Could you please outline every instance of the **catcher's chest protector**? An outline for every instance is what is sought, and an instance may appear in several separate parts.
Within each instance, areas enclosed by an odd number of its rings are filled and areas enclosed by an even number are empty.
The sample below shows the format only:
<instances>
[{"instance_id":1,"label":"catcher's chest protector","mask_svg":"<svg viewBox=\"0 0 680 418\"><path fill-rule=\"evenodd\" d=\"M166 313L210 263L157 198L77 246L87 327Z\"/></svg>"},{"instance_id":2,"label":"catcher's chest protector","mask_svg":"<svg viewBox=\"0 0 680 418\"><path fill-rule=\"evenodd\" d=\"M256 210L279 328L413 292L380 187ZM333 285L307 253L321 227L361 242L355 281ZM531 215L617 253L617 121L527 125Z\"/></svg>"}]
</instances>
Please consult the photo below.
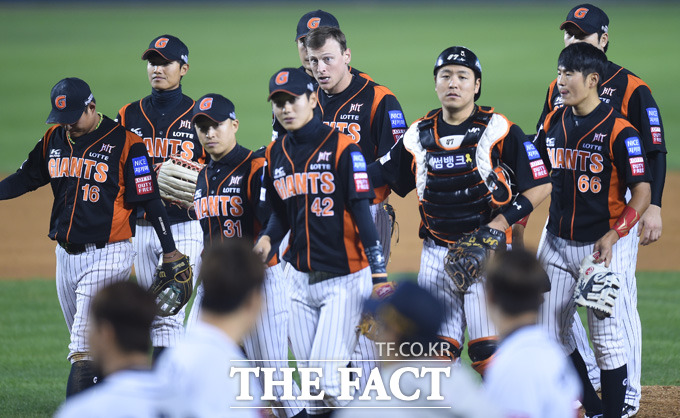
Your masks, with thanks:
<instances>
[{"instance_id":1,"label":"catcher's chest protector","mask_svg":"<svg viewBox=\"0 0 680 418\"><path fill-rule=\"evenodd\" d=\"M482 151L479 146L493 113L493 108L481 106L475 114L472 124L462 139L458 136L439 137L436 127L438 116L442 109L430 112L426 118L418 124L420 143L425 151L424 160L415 162L426 167L425 187L420 202L420 209L424 225L435 238L448 242L453 242L461 235L489 222L491 218L491 196L488 188L484 182L478 168L478 158L484 158L488 161L492 158L488 150ZM491 138L491 150L501 138ZM490 166L496 165L489 161Z\"/></svg>"}]
</instances>

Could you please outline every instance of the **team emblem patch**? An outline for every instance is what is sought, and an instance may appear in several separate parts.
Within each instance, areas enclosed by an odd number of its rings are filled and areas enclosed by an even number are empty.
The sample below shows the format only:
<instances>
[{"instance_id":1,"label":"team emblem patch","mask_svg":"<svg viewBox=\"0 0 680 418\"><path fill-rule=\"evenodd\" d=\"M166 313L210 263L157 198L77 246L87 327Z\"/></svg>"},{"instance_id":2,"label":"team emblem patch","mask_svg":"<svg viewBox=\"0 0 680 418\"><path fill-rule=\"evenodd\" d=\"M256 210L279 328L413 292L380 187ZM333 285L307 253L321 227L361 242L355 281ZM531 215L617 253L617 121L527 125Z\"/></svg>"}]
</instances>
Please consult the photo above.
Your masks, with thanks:
<instances>
[{"instance_id":1,"label":"team emblem patch","mask_svg":"<svg viewBox=\"0 0 680 418\"><path fill-rule=\"evenodd\" d=\"M156 42L154 46L156 47L154 48L165 48L169 40L168 38L162 37L164 38L159 38Z\"/></svg>"},{"instance_id":2,"label":"team emblem patch","mask_svg":"<svg viewBox=\"0 0 680 418\"><path fill-rule=\"evenodd\" d=\"M212 97L209 97L202 99L199 105L199 109L202 110L207 110L211 109L213 101L213 99Z\"/></svg>"},{"instance_id":3,"label":"team emblem patch","mask_svg":"<svg viewBox=\"0 0 680 418\"><path fill-rule=\"evenodd\" d=\"M388 112L389 114L391 124L392 128L406 128L406 124L405 119L403 114L404 113L399 110L393 110Z\"/></svg>"},{"instance_id":4,"label":"team emblem patch","mask_svg":"<svg viewBox=\"0 0 680 418\"><path fill-rule=\"evenodd\" d=\"M148 164L147 158L143 156L137 157L132 159L133 168L135 176L139 176L150 173L150 170Z\"/></svg>"},{"instance_id":5,"label":"team emblem patch","mask_svg":"<svg viewBox=\"0 0 680 418\"><path fill-rule=\"evenodd\" d=\"M277 74L277 75L275 79L275 83L278 85L282 85L288 83L289 73L288 71L282 71Z\"/></svg>"},{"instance_id":6,"label":"team emblem patch","mask_svg":"<svg viewBox=\"0 0 680 418\"><path fill-rule=\"evenodd\" d=\"M659 115L658 110L657 108L648 108L646 109L648 116L650 125L659 125L660 123Z\"/></svg>"},{"instance_id":7,"label":"team emblem patch","mask_svg":"<svg viewBox=\"0 0 680 418\"><path fill-rule=\"evenodd\" d=\"M574 12L574 17L578 19L584 19L589 10L588 8L583 7L578 9Z\"/></svg>"},{"instance_id":8,"label":"team emblem patch","mask_svg":"<svg viewBox=\"0 0 680 418\"><path fill-rule=\"evenodd\" d=\"M354 177L355 187L357 192L370 192L370 184L367 172L361 172L359 173L354 173Z\"/></svg>"},{"instance_id":9,"label":"team emblem patch","mask_svg":"<svg viewBox=\"0 0 680 418\"><path fill-rule=\"evenodd\" d=\"M318 17L314 17L310 19L309 19L307 23L308 30L309 29L315 29L319 27L320 22L320 18Z\"/></svg>"},{"instance_id":10,"label":"team emblem patch","mask_svg":"<svg viewBox=\"0 0 680 418\"><path fill-rule=\"evenodd\" d=\"M151 175L146 175L146 176L135 178L135 182L138 195L148 194L153 192L153 183Z\"/></svg>"},{"instance_id":11,"label":"team emblem patch","mask_svg":"<svg viewBox=\"0 0 680 418\"><path fill-rule=\"evenodd\" d=\"M367 168L365 160L363 154L360 153L362 152L354 151L356 152L351 152L351 155L353 167L353 171L365 172Z\"/></svg>"},{"instance_id":12,"label":"team emblem patch","mask_svg":"<svg viewBox=\"0 0 680 418\"><path fill-rule=\"evenodd\" d=\"M626 138L625 142L629 156L637 156L642 155L642 152L639 138L635 137L631 137L627 139Z\"/></svg>"},{"instance_id":13,"label":"team emblem patch","mask_svg":"<svg viewBox=\"0 0 680 418\"><path fill-rule=\"evenodd\" d=\"M631 170L632 175L635 176L645 175L645 170L644 159L641 157L632 157L634 158L629 158L629 162Z\"/></svg>"},{"instance_id":14,"label":"team emblem patch","mask_svg":"<svg viewBox=\"0 0 680 418\"><path fill-rule=\"evenodd\" d=\"M66 96L64 95L60 95L55 98L55 106L59 109L64 109L66 106Z\"/></svg>"}]
</instances>

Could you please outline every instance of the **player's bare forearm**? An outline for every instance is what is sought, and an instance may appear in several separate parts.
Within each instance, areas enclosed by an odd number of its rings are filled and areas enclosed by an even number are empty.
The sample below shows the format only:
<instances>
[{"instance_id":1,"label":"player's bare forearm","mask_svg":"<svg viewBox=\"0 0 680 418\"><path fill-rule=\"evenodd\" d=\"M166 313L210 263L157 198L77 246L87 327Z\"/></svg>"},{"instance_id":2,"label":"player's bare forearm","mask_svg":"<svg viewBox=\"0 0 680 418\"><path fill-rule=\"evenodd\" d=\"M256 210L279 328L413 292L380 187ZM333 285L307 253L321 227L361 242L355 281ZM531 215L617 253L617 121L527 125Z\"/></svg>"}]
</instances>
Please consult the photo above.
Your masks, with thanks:
<instances>
[{"instance_id":1,"label":"player's bare forearm","mask_svg":"<svg viewBox=\"0 0 680 418\"><path fill-rule=\"evenodd\" d=\"M651 203L640 219L640 225L638 231L638 235L640 238L640 245L648 245L659 240L662 234L662 226L661 207Z\"/></svg>"},{"instance_id":2,"label":"player's bare forearm","mask_svg":"<svg viewBox=\"0 0 680 418\"><path fill-rule=\"evenodd\" d=\"M526 190L510 205L500 214L495 217L488 225L489 227L503 231L507 230L510 226L519 220L529 215L533 210L537 206L545 200L550 195L552 188L551 183L545 183Z\"/></svg>"},{"instance_id":3,"label":"player's bare forearm","mask_svg":"<svg viewBox=\"0 0 680 418\"><path fill-rule=\"evenodd\" d=\"M642 214L646 211L650 204L651 200L651 191L650 184L646 182L640 182L634 184L630 186L631 194L631 199L627 205L636 210L638 214Z\"/></svg>"},{"instance_id":4,"label":"player's bare forearm","mask_svg":"<svg viewBox=\"0 0 680 418\"><path fill-rule=\"evenodd\" d=\"M271 251L272 246L270 237L267 235L262 235L258 240L253 249L254 252L260 257L263 262L266 262L269 254Z\"/></svg>"},{"instance_id":5,"label":"player's bare forearm","mask_svg":"<svg viewBox=\"0 0 680 418\"><path fill-rule=\"evenodd\" d=\"M552 189L551 183L547 183L531 188L527 190L522 193L532 204L534 209L540 205L551 193Z\"/></svg>"}]
</instances>

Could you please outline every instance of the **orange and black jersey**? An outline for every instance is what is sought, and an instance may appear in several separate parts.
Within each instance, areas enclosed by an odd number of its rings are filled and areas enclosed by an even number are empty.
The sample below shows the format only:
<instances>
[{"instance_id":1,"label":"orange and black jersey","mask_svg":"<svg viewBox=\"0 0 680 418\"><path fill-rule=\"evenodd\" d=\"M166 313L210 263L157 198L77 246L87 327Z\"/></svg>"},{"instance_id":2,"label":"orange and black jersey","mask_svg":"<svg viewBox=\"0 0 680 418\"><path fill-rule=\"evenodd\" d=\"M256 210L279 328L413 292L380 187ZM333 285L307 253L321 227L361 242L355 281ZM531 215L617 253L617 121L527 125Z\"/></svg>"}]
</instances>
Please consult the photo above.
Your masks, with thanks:
<instances>
[{"instance_id":1,"label":"orange and black jersey","mask_svg":"<svg viewBox=\"0 0 680 418\"><path fill-rule=\"evenodd\" d=\"M180 103L171 111L161 114L152 104L150 95L136 102L130 103L122 107L119 112L116 120L127 129L140 136L143 140L153 164L163 163L170 155L178 155L183 158L205 164L207 158L191 121L194 101L186 95L182 95ZM174 204L167 207L168 217L171 224L192 220L187 211Z\"/></svg>"},{"instance_id":2,"label":"orange and black jersey","mask_svg":"<svg viewBox=\"0 0 680 418\"><path fill-rule=\"evenodd\" d=\"M610 61L608 61L602 83L599 89L600 100L611 106L632 124L634 128L638 131L646 151L653 177L652 198L651 203L660 206L662 198L663 184L665 177L665 155L667 151L664 138L664 128L658 107L647 84L630 71ZM537 125L537 132L548 113L555 109L564 106L554 79L548 90L542 114ZM655 153L661 153L662 161L657 161Z\"/></svg>"},{"instance_id":3,"label":"orange and black jersey","mask_svg":"<svg viewBox=\"0 0 680 418\"><path fill-rule=\"evenodd\" d=\"M37 144L17 172L0 183L0 199L15 197L50 183L54 197L48 237L54 240L75 244L113 242L128 239L135 234L135 203L159 198L155 175L151 167L145 147L141 139L104 115L99 127L92 132L77 138L72 142L68 140L65 131L59 124L51 127ZM8 193L8 188L12 188L12 194Z\"/></svg>"},{"instance_id":4,"label":"orange and black jersey","mask_svg":"<svg viewBox=\"0 0 680 418\"><path fill-rule=\"evenodd\" d=\"M288 225L283 225L284 229L290 229L289 245L283 258L301 272L315 271L346 275L369 266L350 207L351 201L362 199L374 199L374 194L366 170L366 162L358 146L347 136L314 119L300 130L288 134L268 146L266 152L267 163L264 180L265 188L273 209L279 219Z\"/></svg>"},{"instance_id":5,"label":"orange and black jersey","mask_svg":"<svg viewBox=\"0 0 680 418\"><path fill-rule=\"evenodd\" d=\"M272 115L273 120L273 124L272 141L282 137L287 133L283 127L278 121L274 115ZM368 80L373 81L373 80L369 75L358 70L350 66L349 69L351 74L357 77L360 77ZM318 89L318 82L313 76L309 76L303 66L300 66L298 69L308 75L315 91ZM321 113L319 107L315 108L315 117L321 118Z\"/></svg>"},{"instance_id":6,"label":"orange and black jersey","mask_svg":"<svg viewBox=\"0 0 680 418\"><path fill-rule=\"evenodd\" d=\"M402 137L406 130L407 126L403 112L397 99L389 89L361 76L353 75L349 87L339 94L329 95L319 88L317 90L319 105L324 123L351 137L359 146L367 162L372 162L389 151L392 146ZM384 200L389 194L389 188L383 187L376 190L376 203Z\"/></svg>"},{"instance_id":7,"label":"orange and black jersey","mask_svg":"<svg viewBox=\"0 0 680 418\"><path fill-rule=\"evenodd\" d=\"M204 242L208 245L228 238L239 237L245 237L254 241L258 235L263 224L269 216L269 211L260 201L260 195L264 165L265 161L262 155L258 156L253 152L237 144L234 149L218 161L210 161L199 174L194 199L194 208L204 233Z\"/></svg>"},{"instance_id":8,"label":"orange and black jersey","mask_svg":"<svg viewBox=\"0 0 680 418\"><path fill-rule=\"evenodd\" d=\"M625 194L627 185L640 182L649 182L651 178L647 165L645 149L637 131L623 116L608 105L601 103L588 116L580 117L574 115L571 107L557 109L547 115L541 130L534 141L550 172L552 187L548 231L563 238L583 242L594 242L603 236L614 224L621 215L625 206Z\"/></svg>"}]
</instances>

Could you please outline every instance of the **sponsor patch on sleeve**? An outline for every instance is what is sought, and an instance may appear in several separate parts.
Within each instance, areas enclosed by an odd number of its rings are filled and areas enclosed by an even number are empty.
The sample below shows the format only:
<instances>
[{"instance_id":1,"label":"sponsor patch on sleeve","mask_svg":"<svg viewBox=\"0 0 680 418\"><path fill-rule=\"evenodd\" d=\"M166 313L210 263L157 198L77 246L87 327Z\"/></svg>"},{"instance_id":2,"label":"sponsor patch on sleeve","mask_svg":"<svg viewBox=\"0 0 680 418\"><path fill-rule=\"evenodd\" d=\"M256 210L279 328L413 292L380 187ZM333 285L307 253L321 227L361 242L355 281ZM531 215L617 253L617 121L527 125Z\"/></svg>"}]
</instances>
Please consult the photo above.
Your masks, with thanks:
<instances>
[{"instance_id":1,"label":"sponsor patch on sleeve","mask_svg":"<svg viewBox=\"0 0 680 418\"><path fill-rule=\"evenodd\" d=\"M532 142L527 141L523 143L528 156L529 160L534 160L540 158L540 155L538 151Z\"/></svg>"},{"instance_id":2,"label":"sponsor patch on sleeve","mask_svg":"<svg viewBox=\"0 0 680 418\"><path fill-rule=\"evenodd\" d=\"M534 179L535 180L546 177L548 174L547 170L542 160L538 159L540 160L531 161L530 164L532 170L532 174Z\"/></svg>"},{"instance_id":3,"label":"sponsor patch on sleeve","mask_svg":"<svg viewBox=\"0 0 680 418\"><path fill-rule=\"evenodd\" d=\"M366 168L366 163L364 157L362 153L357 151L353 151L355 152L351 152L351 155L353 167L353 171L357 172L366 171L367 167Z\"/></svg>"},{"instance_id":4,"label":"sponsor patch on sleeve","mask_svg":"<svg viewBox=\"0 0 680 418\"><path fill-rule=\"evenodd\" d=\"M391 124L392 128L406 128L406 124L404 116L402 111L398 110L393 110L388 112L389 114Z\"/></svg>"},{"instance_id":5,"label":"sponsor patch on sleeve","mask_svg":"<svg viewBox=\"0 0 680 418\"><path fill-rule=\"evenodd\" d=\"M661 127L659 126L652 126L650 129L652 137L653 143L656 144L662 144L663 140L662 141Z\"/></svg>"},{"instance_id":6,"label":"sponsor patch on sleeve","mask_svg":"<svg viewBox=\"0 0 680 418\"><path fill-rule=\"evenodd\" d=\"M646 109L648 116L650 125L659 125L660 123L658 110L659 109L651 107L653 108L648 108Z\"/></svg>"},{"instance_id":7,"label":"sponsor patch on sleeve","mask_svg":"<svg viewBox=\"0 0 680 418\"><path fill-rule=\"evenodd\" d=\"M147 158L143 156L132 158L132 162L135 176L138 176L151 173L148 164Z\"/></svg>"},{"instance_id":8,"label":"sponsor patch on sleeve","mask_svg":"<svg viewBox=\"0 0 680 418\"><path fill-rule=\"evenodd\" d=\"M631 172L633 176L637 176L644 175L645 173L645 168L644 159L641 157L631 157L633 158L629 158L629 163L631 168Z\"/></svg>"},{"instance_id":9,"label":"sponsor patch on sleeve","mask_svg":"<svg viewBox=\"0 0 680 418\"><path fill-rule=\"evenodd\" d=\"M368 174L364 172L359 172L361 173L354 173L354 177L355 187L357 192L369 192L370 190L370 185L368 177Z\"/></svg>"},{"instance_id":10,"label":"sponsor patch on sleeve","mask_svg":"<svg viewBox=\"0 0 680 418\"><path fill-rule=\"evenodd\" d=\"M135 182L138 195L142 195L151 193L154 191L152 178L150 175L135 178Z\"/></svg>"},{"instance_id":11,"label":"sponsor patch on sleeve","mask_svg":"<svg viewBox=\"0 0 680 418\"><path fill-rule=\"evenodd\" d=\"M400 128L396 129L392 129L392 131L395 143L402 139L406 131L407 130L403 128Z\"/></svg>"},{"instance_id":12,"label":"sponsor patch on sleeve","mask_svg":"<svg viewBox=\"0 0 680 418\"><path fill-rule=\"evenodd\" d=\"M626 147L628 151L629 156L637 156L642 155L642 152L640 144L640 139L637 137L631 137L625 140Z\"/></svg>"}]
</instances>

